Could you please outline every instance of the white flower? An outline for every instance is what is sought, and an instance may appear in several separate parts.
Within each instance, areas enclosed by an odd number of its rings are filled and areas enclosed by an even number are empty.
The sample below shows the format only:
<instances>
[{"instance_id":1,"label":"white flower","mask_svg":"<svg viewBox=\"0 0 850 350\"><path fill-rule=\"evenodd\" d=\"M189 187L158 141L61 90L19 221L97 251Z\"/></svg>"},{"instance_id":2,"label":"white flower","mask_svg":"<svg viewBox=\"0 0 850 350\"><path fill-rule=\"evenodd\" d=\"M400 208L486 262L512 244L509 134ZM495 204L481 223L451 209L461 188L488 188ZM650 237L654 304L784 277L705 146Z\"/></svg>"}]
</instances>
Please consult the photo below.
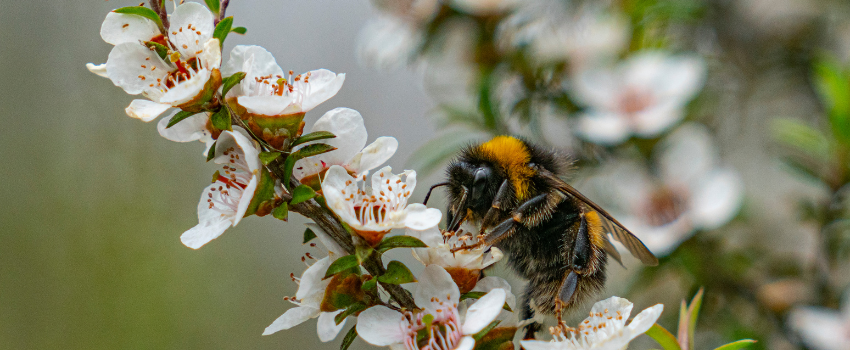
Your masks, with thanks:
<instances>
[{"instance_id":1,"label":"white flower","mask_svg":"<svg viewBox=\"0 0 850 350\"><path fill-rule=\"evenodd\" d=\"M795 307L789 314L788 324L797 331L805 344L814 350L846 350L850 349L850 293L847 293L842 302L842 308L840 311L821 307Z\"/></svg>"},{"instance_id":2,"label":"white flower","mask_svg":"<svg viewBox=\"0 0 850 350\"><path fill-rule=\"evenodd\" d=\"M479 299L463 313L458 310L460 293L450 276L442 267L432 265L426 267L419 279L414 296L415 303L423 310L403 314L383 306L374 306L364 311L359 315L356 329L358 334L364 341L377 346L389 346L394 349L462 350L472 350L475 342L471 336L479 332L489 325L499 315L506 300L506 291L500 288L494 289ZM420 333L425 333L425 339L417 339Z\"/></svg>"},{"instance_id":3,"label":"white flower","mask_svg":"<svg viewBox=\"0 0 850 350\"><path fill-rule=\"evenodd\" d=\"M398 175L393 174L391 167L387 166L374 173L371 180L371 189L367 191L365 174L354 179L343 166L333 165L327 172L321 184L322 191L328 206L332 210L353 229L371 244L377 244L387 232L395 228L408 228L420 230L435 226L440 222L442 214L438 209L430 208L418 203L408 205L408 200L416 185L416 172L409 169Z\"/></svg>"},{"instance_id":4,"label":"white flower","mask_svg":"<svg viewBox=\"0 0 850 350\"><path fill-rule=\"evenodd\" d=\"M214 27L213 14L202 5L192 2L187 2L177 7L172 15L167 38L161 37L159 43L164 43L169 49L168 61L161 59L157 52L144 45L141 41L149 41L156 38L150 38L156 25L150 20L139 16L110 13L102 25L101 35L107 42L115 45L105 65L105 74L113 83L132 95L142 94L150 100L136 99L125 109L128 116L149 122L170 108L193 103L202 96L208 82L213 78L221 64L221 56L219 40L212 38ZM99 76L104 71L104 66L86 65Z\"/></svg>"},{"instance_id":5,"label":"white flower","mask_svg":"<svg viewBox=\"0 0 850 350\"><path fill-rule=\"evenodd\" d=\"M705 64L700 58L691 56L670 56L661 52L642 52L630 58L614 69L602 70L588 70L580 72L574 82L573 91L577 100L589 108L579 119L579 134L591 142L608 145L621 143L633 134L643 138L655 137L678 122L684 117L684 107L702 87L705 76Z\"/></svg>"},{"instance_id":6,"label":"white flower","mask_svg":"<svg viewBox=\"0 0 850 350\"><path fill-rule=\"evenodd\" d=\"M224 131L219 137L216 145L214 162L223 165L214 182L203 191L198 208L199 224L186 232L180 237L183 244L190 248L197 249L219 236L230 226L236 226L245 214L257 188L260 175L260 163L256 146L248 137L236 131Z\"/></svg>"},{"instance_id":7,"label":"white flower","mask_svg":"<svg viewBox=\"0 0 850 350\"><path fill-rule=\"evenodd\" d=\"M294 279L300 284L294 298L284 298L297 306L288 310L264 330L263 335L269 335L298 325L310 319L318 317L317 332L321 342L327 342L333 340L345 324L345 319L338 326L333 318L345 310L340 310L333 312L322 312L320 308L327 288L332 279L323 279L324 275L328 268L335 259L335 255L331 253L329 257L322 258L305 270L300 279Z\"/></svg>"},{"instance_id":8,"label":"white flower","mask_svg":"<svg viewBox=\"0 0 850 350\"><path fill-rule=\"evenodd\" d=\"M467 246L476 246L477 238L468 233L443 232L435 226L421 231L407 229L407 235L415 237L424 242L429 247L412 249L414 257L425 265L439 265L447 270L463 293L468 292L475 286L480 276L480 271L500 260L504 255L498 248L481 245L474 248L459 250L452 253L452 249Z\"/></svg>"},{"instance_id":9,"label":"white flower","mask_svg":"<svg viewBox=\"0 0 850 350\"><path fill-rule=\"evenodd\" d=\"M246 109L249 113L265 116L275 116L305 113L334 96L340 89L345 79L345 74L337 74L325 69L314 70L293 77L292 72L286 77L274 58L268 51L259 46L237 45L231 52L229 61L221 68L222 76L229 76L238 72L245 72L247 76L243 80L228 92L228 97L236 98L238 104Z\"/></svg>"},{"instance_id":10,"label":"white flower","mask_svg":"<svg viewBox=\"0 0 850 350\"><path fill-rule=\"evenodd\" d=\"M575 329L568 329L569 336L563 333L563 327L558 327L553 333L553 340L548 342L535 340L525 340L520 342L526 350L581 350L585 349L608 350L621 350L626 349L630 341L649 330L659 317L663 310L663 304L658 304L648 308L639 313L627 326L626 322L633 307L632 303L625 299L617 297L612 297L594 304L589 316Z\"/></svg>"},{"instance_id":11,"label":"white flower","mask_svg":"<svg viewBox=\"0 0 850 350\"><path fill-rule=\"evenodd\" d=\"M610 198L626 208L624 215L615 215L629 229L657 256L666 256L697 229L711 230L724 225L736 215L743 201L743 184L738 173L731 168L720 166L719 156L706 127L696 124L686 124L675 131L658 146L658 177L650 176L647 169L629 163L621 164L595 180L600 188L600 197Z\"/></svg>"},{"instance_id":12,"label":"white flower","mask_svg":"<svg viewBox=\"0 0 850 350\"><path fill-rule=\"evenodd\" d=\"M385 162L394 154L398 147L398 141L392 137L380 137L366 147L367 133L362 117L359 112L348 108L336 108L326 113L314 123L310 132L325 131L333 133L336 137L331 139L325 139L305 144L304 146L314 143L324 143L336 147L336 150L299 160L295 164L293 171L293 176L303 183L307 177L317 176L334 165L342 166L356 177L367 173Z\"/></svg>"},{"instance_id":13,"label":"white flower","mask_svg":"<svg viewBox=\"0 0 850 350\"><path fill-rule=\"evenodd\" d=\"M211 127L209 116L206 112L202 112L187 118L168 128L167 127L173 115L161 119L157 124L157 130L161 136L169 140L177 142L184 142L199 141L205 143L206 147L202 155L206 156L209 149L215 143L214 134ZM233 130L240 130L234 125Z\"/></svg>"}]
</instances>

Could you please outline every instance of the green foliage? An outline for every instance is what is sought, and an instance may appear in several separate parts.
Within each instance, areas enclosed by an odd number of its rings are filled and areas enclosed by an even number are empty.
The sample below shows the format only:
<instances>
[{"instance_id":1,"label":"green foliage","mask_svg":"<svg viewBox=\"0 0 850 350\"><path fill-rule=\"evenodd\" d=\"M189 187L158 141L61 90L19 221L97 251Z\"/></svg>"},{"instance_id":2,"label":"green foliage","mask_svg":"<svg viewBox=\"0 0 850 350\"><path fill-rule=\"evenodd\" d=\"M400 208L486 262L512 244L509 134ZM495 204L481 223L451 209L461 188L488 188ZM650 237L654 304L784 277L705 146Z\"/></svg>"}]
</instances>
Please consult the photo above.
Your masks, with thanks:
<instances>
[{"instance_id":1,"label":"green foliage","mask_svg":"<svg viewBox=\"0 0 850 350\"><path fill-rule=\"evenodd\" d=\"M472 291L461 295L460 300L462 301L468 299L479 299L488 293L484 292L472 292ZM510 312L514 312L506 302L503 306L503 309Z\"/></svg>"},{"instance_id":2,"label":"green foliage","mask_svg":"<svg viewBox=\"0 0 850 350\"><path fill-rule=\"evenodd\" d=\"M739 340L734 342L723 345L713 350L735 350L739 349L746 348L755 343L756 343L756 341L751 339L742 339L744 340Z\"/></svg>"},{"instance_id":3,"label":"green foliage","mask_svg":"<svg viewBox=\"0 0 850 350\"><path fill-rule=\"evenodd\" d=\"M355 256L356 256L359 263L361 264L365 261L371 256L374 251L374 249L373 248L366 245L357 245L355 248Z\"/></svg>"},{"instance_id":4,"label":"green foliage","mask_svg":"<svg viewBox=\"0 0 850 350\"><path fill-rule=\"evenodd\" d=\"M159 43L151 41L148 41L144 43L148 47L154 50L158 55L161 59L165 60L167 56L169 51L167 47Z\"/></svg>"},{"instance_id":5,"label":"green foliage","mask_svg":"<svg viewBox=\"0 0 850 350\"><path fill-rule=\"evenodd\" d=\"M345 318L349 316L360 312L366 309L367 307L364 303L357 302L350 305L342 312L336 315L334 319L336 324L339 325Z\"/></svg>"},{"instance_id":6,"label":"green foliage","mask_svg":"<svg viewBox=\"0 0 850 350\"><path fill-rule=\"evenodd\" d=\"M409 269L402 263L398 261L392 260L388 265L385 273L378 277L378 281L382 283L391 284L403 284L407 283L416 282L415 278Z\"/></svg>"},{"instance_id":7,"label":"green foliage","mask_svg":"<svg viewBox=\"0 0 850 350\"><path fill-rule=\"evenodd\" d=\"M396 248L416 248L427 247L427 245L417 238L410 236L403 235L399 236L395 236L384 239L375 249L381 254L389 250Z\"/></svg>"},{"instance_id":8,"label":"green foliage","mask_svg":"<svg viewBox=\"0 0 850 350\"><path fill-rule=\"evenodd\" d=\"M806 155L818 161L828 161L831 155L832 147L831 142L828 137L818 130L799 121L791 119L778 119L773 121L771 125L774 137L778 141L790 148L801 151Z\"/></svg>"},{"instance_id":9,"label":"green foliage","mask_svg":"<svg viewBox=\"0 0 850 350\"><path fill-rule=\"evenodd\" d=\"M212 114L211 118L211 122L214 127L218 129L223 131L228 130L232 130L232 122L230 114L227 108L223 107L216 112Z\"/></svg>"},{"instance_id":10,"label":"green foliage","mask_svg":"<svg viewBox=\"0 0 850 350\"><path fill-rule=\"evenodd\" d=\"M293 147L301 144L317 140L333 138L337 137L333 133L326 131L317 131L307 134L303 135L294 141L292 144Z\"/></svg>"},{"instance_id":11,"label":"green foliage","mask_svg":"<svg viewBox=\"0 0 850 350\"><path fill-rule=\"evenodd\" d=\"M324 277L325 279L330 277L336 274L353 268L359 266L359 265L356 255L348 255L339 258L331 264L328 268Z\"/></svg>"},{"instance_id":12,"label":"green foliage","mask_svg":"<svg viewBox=\"0 0 850 350\"><path fill-rule=\"evenodd\" d=\"M151 20L155 22L162 30L163 24L160 17L156 12L149 8L142 6L131 6L129 7L124 7L113 10L113 12L125 14L137 15Z\"/></svg>"},{"instance_id":13,"label":"green foliage","mask_svg":"<svg viewBox=\"0 0 850 350\"><path fill-rule=\"evenodd\" d=\"M489 325L479 332L473 335L473 338L477 341L481 340L481 339L497 326L501 321L497 320L493 320Z\"/></svg>"},{"instance_id":14,"label":"green foliage","mask_svg":"<svg viewBox=\"0 0 850 350\"><path fill-rule=\"evenodd\" d=\"M361 286L361 290L366 291L375 290L377 286L378 279L374 277L364 282Z\"/></svg>"},{"instance_id":15,"label":"green foliage","mask_svg":"<svg viewBox=\"0 0 850 350\"><path fill-rule=\"evenodd\" d=\"M293 190L292 195L292 199L290 202L291 205L295 205L304 202L313 198L317 195L315 191L310 187L306 185L300 185Z\"/></svg>"},{"instance_id":16,"label":"green foliage","mask_svg":"<svg viewBox=\"0 0 850 350\"><path fill-rule=\"evenodd\" d=\"M181 121L187 118L196 114L198 113L196 112L186 111L180 110L182 111L177 112L169 121L166 127L166 129L167 129L175 125Z\"/></svg>"},{"instance_id":17,"label":"green foliage","mask_svg":"<svg viewBox=\"0 0 850 350\"><path fill-rule=\"evenodd\" d=\"M231 32L236 33L241 35L245 35L247 31L247 28L245 27L236 27L232 29Z\"/></svg>"},{"instance_id":18,"label":"green foliage","mask_svg":"<svg viewBox=\"0 0 850 350\"><path fill-rule=\"evenodd\" d=\"M340 350L347 350L351 345L356 338L357 338L356 325L351 327L344 337L340 347Z\"/></svg>"},{"instance_id":19,"label":"green foliage","mask_svg":"<svg viewBox=\"0 0 850 350\"><path fill-rule=\"evenodd\" d=\"M208 151L206 160L207 162L211 160L215 157L215 151L217 143L217 141L211 145L211 146Z\"/></svg>"},{"instance_id":20,"label":"green foliage","mask_svg":"<svg viewBox=\"0 0 850 350\"><path fill-rule=\"evenodd\" d=\"M681 350L677 340L670 332L661 326L656 323L648 330L645 334L655 340L665 350Z\"/></svg>"},{"instance_id":21,"label":"green foliage","mask_svg":"<svg viewBox=\"0 0 850 350\"><path fill-rule=\"evenodd\" d=\"M221 95L226 96L230 89L243 80L246 75L246 72L237 72L230 76L223 79L222 84L222 91Z\"/></svg>"},{"instance_id":22,"label":"green foliage","mask_svg":"<svg viewBox=\"0 0 850 350\"><path fill-rule=\"evenodd\" d=\"M310 228L306 228L303 234L303 244L305 244L316 238L317 236Z\"/></svg>"},{"instance_id":23,"label":"green foliage","mask_svg":"<svg viewBox=\"0 0 850 350\"><path fill-rule=\"evenodd\" d=\"M218 0L204 0L208 8L217 16L219 15L220 11L220 1Z\"/></svg>"},{"instance_id":24,"label":"green foliage","mask_svg":"<svg viewBox=\"0 0 850 350\"><path fill-rule=\"evenodd\" d=\"M273 151L269 152L263 152L259 153L259 159L261 160L262 164L267 165L271 164L272 162L280 157L281 153L276 151Z\"/></svg>"},{"instance_id":25,"label":"green foliage","mask_svg":"<svg viewBox=\"0 0 850 350\"><path fill-rule=\"evenodd\" d=\"M260 168L260 177L259 182L246 212L245 217L255 214L262 203L274 198L274 192L275 180L271 175L266 168Z\"/></svg>"},{"instance_id":26,"label":"green foliage","mask_svg":"<svg viewBox=\"0 0 850 350\"><path fill-rule=\"evenodd\" d=\"M288 203L284 202L274 209L272 213L273 217L274 217L280 220L287 221L288 219Z\"/></svg>"},{"instance_id":27,"label":"green foliage","mask_svg":"<svg viewBox=\"0 0 850 350\"><path fill-rule=\"evenodd\" d=\"M221 20L216 26L214 30L213 37L219 40L222 47L227 36L230 32L232 27L233 21L233 17L229 16Z\"/></svg>"},{"instance_id":28,"label":"green foliage","mask_svg":"<svg viewBox=\"0 0 850 350\"><path fill-rule=\"evenodd\" d=\"M814 81L815 86L821 101L829 116L830 125L836 139L845 144L850 144L850 78L850 74L841 66L839 62L829 58L822 58L814 63L813 67Z\"/></svg>"}]
</instances>

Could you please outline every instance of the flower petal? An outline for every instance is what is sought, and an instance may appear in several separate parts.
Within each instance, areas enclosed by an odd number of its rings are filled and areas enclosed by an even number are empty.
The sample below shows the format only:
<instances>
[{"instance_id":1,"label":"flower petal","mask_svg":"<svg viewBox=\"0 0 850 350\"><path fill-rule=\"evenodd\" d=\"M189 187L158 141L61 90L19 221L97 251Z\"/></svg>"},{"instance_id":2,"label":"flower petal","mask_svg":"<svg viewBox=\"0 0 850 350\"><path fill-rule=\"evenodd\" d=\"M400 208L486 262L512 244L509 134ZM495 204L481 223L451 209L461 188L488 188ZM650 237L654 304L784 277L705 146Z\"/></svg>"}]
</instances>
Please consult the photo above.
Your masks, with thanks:
<instances>
[{"instance_id":1,"label":"flower petal","mask_svg":"<svg viewBox=\"0 0 850 350\"><path fill-rule=\"evenodd\" d=\"M438 209L432 208L428 208L424 205L420 203L414 203L407 206L406 211L407 212L404 223L405 227L415 230L425 230L431 227L435 227L440 223L442 216L442 212Z\"/></svg>"},{"instance_id":2,"label":"flower petal","mask_svg":"<svg viewBox=\"0 0 850 350\"><path fill-rule=\"evenodd\" d=\"M224 131L218 138L215 157L216 159L216 163L223 164L229 162L229 159L225 158L220 160L220 158L227 149L234 146L239 148L244 155L244 159L252 172L260 169L261 164L258 157L259 152L254 142L241 132L237 132L238 128L233 131Z\"/></svg>"},{"instance_id":3,"label":"flower petal","mask_svg":"<svg viewBox=\"0 0 850 350\"><path fill-rule=\"evenodd\" d=\"M343 165L350 161L365 145L367 140L367 131L361 114L355 110L347 108L336 108L327 112L314 123L311 132L326 131L333 133L336 137L328 139L311 142L299 147L300 148L313 143L325 143L337 148L333 151L299 160L295 164L294 176L300 179L308 175L315 174L332 165Z\"/></svg>"},{"instance_id":4,"label":"flower petal","mask_svg":"<svg viewBox=\"0 0 850 350\"><path fill-rule=\"evenodd\" d=\"M149 41L160 33L159 29L156 23L149 19L138 15L125 14L114 12L109 12L106 17L101 27L100 34L103 40L109 44L116 45L128 42L137 43L141 41Z\"/></svg>"},{"instance_id":5,"label":"flower petal","mask_svg":"<svg viewBox=\"0 0 850 350\"><path fill-rule=\"evenodd\" d=\"M657 304L644 310L634 317L626 328L633 334L632 339L646 332L653 326L660 316L663 310L663 304Z\"/></svg>"},{"instance_id":6,"label":"flower petal","mask_svg":"<svg viewBox=\"0 0 850 350\"><path fill-rule=\"evenodd\" d=\"M516 305L515 302L516 298L511 292L512 288L508 282L504 279L500 277L494 276L487 276L478 281L472 291L485 292L489 292L496 289L503 289L506 293L506 297L505 301L511 309L515 309Z\"/></svg>"},{"instance_id":7,"label":"flower petal","mask_svg":"<svg viewBox=\"0 0 850 350\"><path fill-rule=\"evenodd\" d=\"M443 244L443 237L438 226L434 225L423 230L406 229L406 235L411 236L417 238L430 247L435 247Z\"/></svg>"},{"instance_id":8,"label":"flower petal","mask_svg":"<svg viewBox=\"0 0 850 350\"><path fill-rule=\"evenodd\" d=\"M235 227L245 215L249 206L251 203L256 191L259 184L259 176L254 175L251 179L244 190L243 189L242 195L239 200L239 202L233 224Z\"/></svg>"},{"instance_id":9,"label":"flower petal","mask_svg":"<svg viewBox=\"0 0 850 350\"><path fill-rule=\"evenodd\" d=\"M531 340L521 340L520 343L522 348L526 350L552 350L569 349L561 343L553 341Z\"/></svg>"},{"instance_id":10,"label":"flower petal","mask_svg":"<svg viewBox=\"0 0 850 350\"><path fill-rule=\"evenodd\" d=\"M641 137L646 138L654 137L671 127L683 119L685 114L682 106L679 102L671 101L663 101L665 102L655 104L636 113L632 117L631 122L634 133Z\"/></svg>"},{"instance_id":11,"label":"flower petal","mask_svg":"<svg viewBox=\"0 0 850 350\"><path fill-rule=\"evenodd\" d=\"M229 227L233 224L233 218L223 214L209 207L207 200L212 193L214 188L219 185L213 184L203 190L198 207L198 212L199 224L184 233L181 237L183 244L193 249L197 249L214 239L218 237Z\"/></svg>"},{"instance_id":12,"label":"flower petal","mask_svg":"<svg viewBox=\"0 0 850 350\"><path fill-rule=\"evenodd\" d=\"M305 225L315 233L317 237L328 250L329 251L339 256L344 256L349 254L342 247L323 230L315 223L306 223Z\"/></svg>"},{"instance_id":13,"label":"flower petal","mask_svg":"<svg viewBox=\"0 0 850 350\"><path fill-rule=\"evenodd\" d=\"M499 315L506 300L506 291L500 288L498 288L491 291L482 297L468 308L462 326L462 331L464 335L470 335L478 333L490 324Z\"/></svg>"},{"instance_id":14,"label":"flower petal","mask_svg":"<svg viewBox=\"0 0 850 350\"><path fill-rule=\"evenodd\" d=\"M850 336L847 336L846 325L839 312L821 307L796 307L789 313L788 324L799 333L804 343L814 349L831 350L844 350L850 340Z\"/></svg>"},{"instance_id":15,"label":"flower petal","mask_svg":"<svg viewBox=\"0 0 850 350\"><path fill-rule=\"evenodd\" d=\"M272 95L270 96L239 96L237 102L242 106L246 108L248 112L261 115L269 116L282 115L293 103L295 101L294 96L290 95L280 96Z\"/></svg>"},{"instance_id":16,"label":"flower petal","mask_svg":"<svg viewBox=\"0 0 850 350\"><path fill-rule=\"evenodd\" d=\"M299 287L296 293L296 298L302 301L302 304L316 299L315 295L319 296L315 307L318 307L318 302L320 302L326 288L330 281L323 281L323 278L332 261L330 257L327 257L320 259L304 271L299 282Z\"/></svg>"},{"instance_id":17,"label":"flower petal","mask_svg":"<svg viewBox=\"0 0 850 350\"><path fill-rule=\"evenodd\" d=\"M743 182L736 171L728 169L718 169L705 175L702 181L692 189L691 206L693 224L698 227L709 230L722 226L735 216L743 203Z\"/></svg>"},{"instance_id":18,"label":"flower petal","mask_svg":"<svg viewBox=\"0 0 850 350\"><path fill-rule=\"evenodd\" d=\"M310 88L305 90L309 92L305 95L301 105L301 110L306 112L311 110L323 102L331 98L340 90L345 79L345 74L337 74L326 69L313 70L303 75L310 74L309 82Z\"/></svg>"},{"instance_id":19,"label":"flower petal","mask_svg":"<svg viewBox=\"0 0 850 350\"><path fill-rule=\"evenodd\" d=\"M171 14L169 30L169 38L174 44L179 52L184 56L188 58L195 57L199 51L203 51L205 43L212 38L214 28L213 19L213 14L204 6L198 3L192 2L186 2L181 5Z\"/></svg>"},{"instance_id":20,"label":"flower petal","mask_svg":"<svg viewBox=\"0 0 850 350\"><path fill-rule=\"evenodd\" d=\"M351 224L360 223L354 211L353 204L346 201L347 196L341 193L347 188L350 188L347 193L351 194L350 190L357 190L354 186L355 181L342 166L334 165L329 168L321 184L323 195L329 208L341 218L345 222Z\"/></svg>"},{"instance_id":21,"label":"flower petal","mask_svg":"<svg viewBox=\"0 0 850 350\"><path fill-rule=\"evenodd\" d=\"M353 157L346 167L358 174L364 174L384 163L392 157L398 148L398 141L393 137L388 137L380 137Z\"/></svg>"},{"instance_id":22,"label":"flower petal","mask_svg":"<svg viewBox=\"0 0 850 350\"><path fill-rule=\"evenodd\" d=\"M221 68L221 73L223 77L228 77L238 72L242 72L246 73L245 78L236 86L232 88L228 94L230 96L236 96L247 95L250 84L255 84L255 78L266 76L283 76L283 71L277 63L273 55L263 47L254 45L237 45L232 50L230 54L230 59Z\"/></svg>"},{"instance_id":23,"label":"flower petal","mask_svg":"<svg viewBox=\"0 0 850 350\"><path fill-rule=\"evenodd\" d=\"M160 102L167 103L177 106L191 101L203 92L211 76L211 71L205 68L199 70L188 79L181 81L162 95Z\"/></svg>"},{"instance_id":24,"label":"flower petal","mask_svg":"<svg viewBox=\"0 0 850 350\"><path fill-rule=\"evenodd\" d=\"M297 307L291 308L278 318L269 326L264 330L263 335L269 335L279 331L289 329L298 325L312 318L319 316L320 312L318 308L301 306Z\"/></svg>"},{"instance_id":25,"label":"flower petal","mask_svg":"<svg viewBox=\"0 0 850 350\"><path fill-rule=\"evenodd\" d=\"M418 277L419 281L416 289L414 293L414 300L416 305L425 309L428 313L436 314L436 309L440 308L439 301L443 301L458 302L460 297L460 291L448 272L442 267L437 265L428 265Z\"/></svg>"},{"instance_id":26,"label":"flower petal","mask_svg":"<svg viewBox=\"0 0 850 350\"><path fill-rule=\"evenodd\" d=\"M383 306L374 306L360 313L356 327L356 331L361 338L368 343L377 346L385 346L403 342L406 334L402 331L404 319L403 314Z\"/></svg>"},{"instance_id":27,"label":"flower petal","mask_svg":"<svg viewBox=\"0 0 850 350\"><path fill-rule=\"evenodd\" d=\"M346 310L339 310L335 312L323 312L319 315L317 325L317 331L320 341L325 342L333 341L345 324L346 324L347 318L345 319L337 325L334 318L339 314Z\"/></svg>"},{"instance_id":28,"label":"flower petal","mask_svg":"<svg viewBox=\"0 0 850 350\"><path fill-rule=\"evenodd\" d=\"M463 338L462 336L460 343L456 346L454 350L471 350L473 349L475 344L475 340L470 336L464 336Z\"/></svg>"},{"instance_id":29,"label":"flower petal","mask_svg":"<svg viewBox=\"0 0 850 350\"><path fill-rule=\"evenodd\" d=\"M157 125L158 132L163 137L169 140L177 142L188 142L200 140L212 137L206 127L209 118L206 113L199 113L183 120L174 125L170 128L166 128L172 117L161 118Z\"/></svg>"},{"instance_id":30,"label":"flower petal","mask_svg":"<svg viewBox=\"0 0 850 350\"><path fill-rule=\"evenodd\" d=\"M133 118L141 120L145 122L149 122L155 119L171 107L171 104L165 104L142 99L134 99L129 106L124 109L127 115Z\"/></svg>"},{"instance_id":31,"label":"flower petal","mask_svg":"<svg viewBox=\"0 0 850 350\"><path fill-rule=\"evenodd\" d=\"M96 65L92 63L86 63L86 68L91 72L99 76L106 78L108 78L107 72L106 69L106 63Z\"/></svg>"},{"instance_id":32,"label":"flower petal","mask_svg":"<svg viewBox=\"0 0 850 350\"><path fill-rule=\"evenodd\" d=\"M628 125L624 116L617 114L598 111L594 111L579 117L577 128L579 135L591 142L604 145L613 145L618 144L624 141L628 138L630 130Z\"/></svg>"},{"instance_id":33,"label":"flower petal","mask_svg":"<svg viewBox=\"0 0 850 350\"><path fill-rule=\"evenodd\" d=\"M133 95L139 94L144 92L150 94L160 94L157 82L163 80L168 73L170 69L157 53L138 43L128 43L117 44L110 52L106 64L107 75L114 85L121 87L127 93ZM147 96L156 101L159 96Z\"/></svg>"}]
</instances>

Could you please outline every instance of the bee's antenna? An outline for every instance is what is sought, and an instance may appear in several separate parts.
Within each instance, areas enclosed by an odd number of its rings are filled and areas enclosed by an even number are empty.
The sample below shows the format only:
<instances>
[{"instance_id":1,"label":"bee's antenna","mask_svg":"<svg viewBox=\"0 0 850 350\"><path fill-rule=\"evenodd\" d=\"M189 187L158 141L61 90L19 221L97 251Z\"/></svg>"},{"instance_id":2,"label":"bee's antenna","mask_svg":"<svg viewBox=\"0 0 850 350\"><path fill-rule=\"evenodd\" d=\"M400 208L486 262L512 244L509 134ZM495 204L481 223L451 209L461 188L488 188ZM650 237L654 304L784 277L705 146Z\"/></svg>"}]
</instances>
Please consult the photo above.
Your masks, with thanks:
<instances>
[{"instance_id":1,"label":"bee's antenna","mask_svg":"<svg viewBox=\"0 0 850 350\"><path fill-rule=\"evenodd\" d=\"M449 185L449 182L442 182L444 183L439 183L432 186L431 186L424 199L422 204L424 205L427 204L428 201L432 191L436 188L439 187L447 185Z\"/></svg>"}]
</instances>

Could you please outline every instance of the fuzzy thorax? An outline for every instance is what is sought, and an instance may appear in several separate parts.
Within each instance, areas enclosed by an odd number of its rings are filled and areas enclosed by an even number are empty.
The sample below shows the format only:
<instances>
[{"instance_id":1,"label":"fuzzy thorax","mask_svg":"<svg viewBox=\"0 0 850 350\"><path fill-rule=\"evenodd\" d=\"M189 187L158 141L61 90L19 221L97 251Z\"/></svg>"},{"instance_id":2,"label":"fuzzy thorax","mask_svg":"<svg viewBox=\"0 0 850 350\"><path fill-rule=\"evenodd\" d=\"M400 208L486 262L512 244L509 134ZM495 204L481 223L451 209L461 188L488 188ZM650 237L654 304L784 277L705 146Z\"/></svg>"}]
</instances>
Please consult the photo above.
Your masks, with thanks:
<instances>
[{"instance_id":1,"label":"fuzzy thorax","mask_svg":"<svg viewBox=\"0 0 850 350\"><path fill-rule=\"evenodd\" d=\"M528 197L531 178L535 173L534 170L528 167L528 164L531 159L531 154L525 143L518 139L508 136L497 136L491 140L480 145L479 148L482 154L500 167L506 173L514 188L518 199L522 200Z\"/></svg>"}]
</instances>

